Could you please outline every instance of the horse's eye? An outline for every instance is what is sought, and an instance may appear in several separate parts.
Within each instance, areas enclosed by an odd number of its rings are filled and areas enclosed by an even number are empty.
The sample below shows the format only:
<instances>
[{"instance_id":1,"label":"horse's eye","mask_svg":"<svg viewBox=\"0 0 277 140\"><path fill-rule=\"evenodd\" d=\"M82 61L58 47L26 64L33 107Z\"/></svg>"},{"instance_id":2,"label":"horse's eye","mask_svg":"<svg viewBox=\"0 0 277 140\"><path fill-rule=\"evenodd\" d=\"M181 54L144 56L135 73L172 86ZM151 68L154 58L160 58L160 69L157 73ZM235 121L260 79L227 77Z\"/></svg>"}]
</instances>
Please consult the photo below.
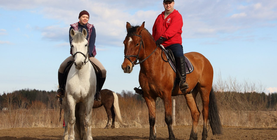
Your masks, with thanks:
<instances>
[{"instance_id":1,"label":"horse's eye","mask_svg":"<svg viewBox=\"0 0 277 140\"><path fill-rule=\"evenodd\" d=\"M139 43L137 43L136 46L139 46Z\"/></svg>"},{"instance_id":2,"label":"horse's eye","mask_svg":"<svg viewBox=\"0 0 277 140\"><path fill-rule=\"evenodd\" d=\"M89 45L87 44L84 46L87 47Z\"/></svg>"}]
</instances>

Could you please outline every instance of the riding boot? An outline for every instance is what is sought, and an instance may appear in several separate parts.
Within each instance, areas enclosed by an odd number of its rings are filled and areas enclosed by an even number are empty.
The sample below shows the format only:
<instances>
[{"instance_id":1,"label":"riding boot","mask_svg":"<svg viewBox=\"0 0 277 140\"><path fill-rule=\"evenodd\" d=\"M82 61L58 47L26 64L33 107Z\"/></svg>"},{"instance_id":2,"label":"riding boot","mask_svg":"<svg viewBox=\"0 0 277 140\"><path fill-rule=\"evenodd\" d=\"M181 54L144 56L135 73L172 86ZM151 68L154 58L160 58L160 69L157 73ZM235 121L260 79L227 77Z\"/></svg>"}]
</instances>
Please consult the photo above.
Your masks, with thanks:
<instances>
[{"instance_id":1,"label":"riding boot","mask_svg":"<svg viewBox=\"0 0 277 140\"><path fill-rule=\"evenodd\" d=\"M134 89L136 93L141 94L139 95L143 95L143 93L142 89L140 89L136 87Z\"/></svg>"},{"instance_id":2,"label":"riding boot","mask_svg":"<svg viewBox=\"0 0 277 140\"><path fill-rule=\"evenodd\" d=\"M63 73L58 72L58 76L59 88L57 91L57 93L56 97L59 98L63 98L65 94L65 87L67 79L68 74L71 67L74 61L68 61ZM61 99L60 101L62 101Z\"/></svg>"},{"instance_id":3,"label":"riding boot","mask_svg":"<svg viewBox=\"0 0 277 140\"><path fill-rule=\"evenodd\" d=\"M97 86L96 93L94 98L96 101L100 101L101 100L101 96L100 92L104 84L106 77L102 78L104 77L101 77L101 75L98 75L97 78Z\"/></svg>"},{"instance_id":4,"label":"riding boot","mask_svg":"<svg viewBox=\"0 0 277 140\"><path fill-rule=\"evenodd\" d=\"M63 98L64 96L65 88L66 78L66 74L58 72L58 76L59 90L58 88L56 98Z\"/></svg>"},{"instance_id":5,"label":"riding boot","mask_svg":"<svg viewBox=\"0 0 277 140\"><path fill-rule=\"evenodd\" d=\"M184 94L187 88L188 90L188 84L186 82L186 67L185 58L184 56L182 57L177 57L176 60L176 67L180 74L180 81L179 85L180 89Z\"/></svg>"}]
</instances>

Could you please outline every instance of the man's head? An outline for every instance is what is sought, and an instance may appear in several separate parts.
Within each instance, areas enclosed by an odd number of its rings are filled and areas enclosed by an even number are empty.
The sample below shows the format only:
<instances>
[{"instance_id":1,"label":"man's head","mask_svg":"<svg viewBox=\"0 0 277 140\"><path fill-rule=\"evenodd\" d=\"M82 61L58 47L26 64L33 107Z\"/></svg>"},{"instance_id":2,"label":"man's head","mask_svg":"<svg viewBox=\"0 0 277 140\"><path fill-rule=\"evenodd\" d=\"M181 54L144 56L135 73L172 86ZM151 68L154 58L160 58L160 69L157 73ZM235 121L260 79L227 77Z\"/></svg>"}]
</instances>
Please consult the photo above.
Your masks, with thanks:
<instances>
[{"instance_id":1,"label":"man's head","mask_svg":"<svg viewBox=\"0 0 277 140\"><path fill-rule=\"evenodd\" d=\"M89 13L85 10L84 10L80 12L79 15L79 22L83 25L87 24L89 19Z\"/></svg>"},{"instance_id":2,"label":"man's head","mask_svg":"<svg viewBox=\"0 0 277 140\"><path fill-rule=\"evenodd\" d=\"M163 0L163 4L166 12L172 12L174 9L174 0Z\"/></svg>"}]
</instances>

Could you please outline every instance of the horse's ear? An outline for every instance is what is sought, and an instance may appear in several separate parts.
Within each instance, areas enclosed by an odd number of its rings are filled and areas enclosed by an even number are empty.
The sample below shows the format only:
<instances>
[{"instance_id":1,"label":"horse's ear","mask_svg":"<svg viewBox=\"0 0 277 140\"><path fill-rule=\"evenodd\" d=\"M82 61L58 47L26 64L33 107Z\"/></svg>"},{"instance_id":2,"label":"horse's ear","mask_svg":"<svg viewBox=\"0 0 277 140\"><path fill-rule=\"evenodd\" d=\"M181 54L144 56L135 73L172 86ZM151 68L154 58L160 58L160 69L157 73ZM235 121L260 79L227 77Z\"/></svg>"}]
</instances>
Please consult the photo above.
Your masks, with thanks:
<instances>
[{"instance_id":1,"label":"horse's ear","mask_svg":"<svg viewBox=\"0 0 277 140\"><path fill-rule=\"evenodd\" d=\"M130 23L128 21L126 24L127 33L128 31L128 30L132 27Z\"/></svg>"},{"instance_id":2,"label":"horse's ear","mask_svg":"<svg viewBox=\"0 0 277 140\"><path fill-rule=\"evenodd\" d=\"M141 26L143 29L145 26L145 21L144 21Z\"/></svg>"},{"instance_id":3,"label":"horse's ear","mask_svg":"<svg viewBox=\"0 0 277 140\"><path fill-rule=\"evenodd\" d=\"M75 34L75 33L74 29L71 29L70 31L70 35L72 38Z\"/></svg>"},{"instance_id":4,"label":"horse's ear","mask_svg":"<svg viewBox=\"0 0 277 140\"><path fill-rule=\"evenodd\" d=\"M87 37L87 33L88 34L86 29L84 28L83 27L82 33L85 38Z\"/></svg>"},{"instance_id":5,"label":"horse's ear","mask_svg":"<svg viewBox=\"0 0 277 140\"><path fill-rule=\"evenodd\" d=\"M138 34L140 34L142 30L143 30L145 25L145 20L140 27L138 29Z\"/></svg>"}]
</instances>

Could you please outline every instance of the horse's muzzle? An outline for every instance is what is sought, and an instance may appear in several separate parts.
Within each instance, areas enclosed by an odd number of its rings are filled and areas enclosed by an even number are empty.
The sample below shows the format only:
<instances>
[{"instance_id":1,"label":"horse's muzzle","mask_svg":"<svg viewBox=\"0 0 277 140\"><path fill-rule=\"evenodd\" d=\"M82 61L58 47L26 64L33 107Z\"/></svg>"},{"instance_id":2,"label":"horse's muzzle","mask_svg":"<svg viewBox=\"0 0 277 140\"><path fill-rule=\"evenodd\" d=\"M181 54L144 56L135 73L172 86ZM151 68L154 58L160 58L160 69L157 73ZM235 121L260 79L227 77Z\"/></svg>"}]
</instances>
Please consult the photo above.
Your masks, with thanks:
<instances>
[{"instance_id":1,"label":"horse's muzzle","mask_svg":"<svg viewBox=\"0 0 277 140\"><path fill-rule=\"evenodd\" d=\"M84 62L80 62L78 63L74 62L75 68L79 70L81 69L84 64Z\"/></svg>"},{"instance_id":2,"label":"horse's muzzle","mask_svg":"<svg viewBox=\"0 0 277 140\"><path fill-rule=\"evenodd\" d=\"M125 74L126 73L131 73L133 69L133 67L129 65L126 65L126 67L123 63L122 66L122 68Z\"/></svg>"}]
</instances>

